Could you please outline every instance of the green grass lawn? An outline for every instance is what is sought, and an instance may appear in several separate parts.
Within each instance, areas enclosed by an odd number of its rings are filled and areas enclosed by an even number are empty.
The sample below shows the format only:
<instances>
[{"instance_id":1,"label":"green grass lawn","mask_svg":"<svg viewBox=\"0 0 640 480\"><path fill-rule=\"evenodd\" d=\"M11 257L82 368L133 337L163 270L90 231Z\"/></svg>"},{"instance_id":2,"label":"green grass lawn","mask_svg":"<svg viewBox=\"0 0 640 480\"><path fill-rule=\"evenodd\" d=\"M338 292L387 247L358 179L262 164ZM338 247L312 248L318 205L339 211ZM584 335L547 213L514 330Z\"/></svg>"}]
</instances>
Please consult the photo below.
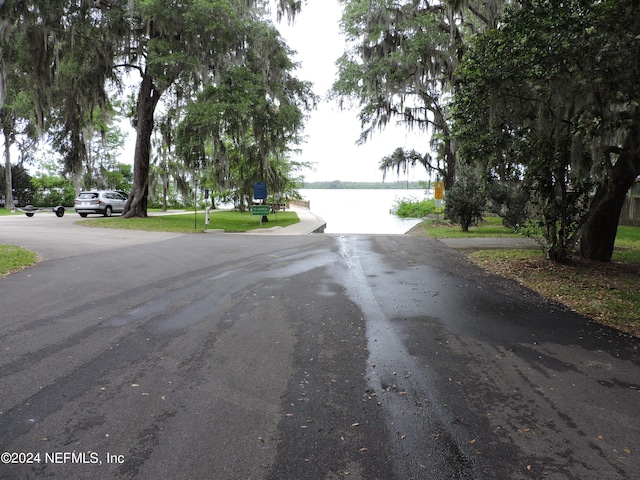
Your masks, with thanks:
<instances>
[{"instance_id":1,"label":"green grass lawn","mask_svg":"<svg viewBox=\"0 0 640 480\"><path fill-rule=\"evenodd\" d=\"M436 222L436 220L430 220L423 223L421 226L427 236L438 238L462 238L485 237L517 237L521 236L510 229L502 225L502 219L498 217L486 217L479 225L470 227L469 232L462 232L459 225L454 225L447 221ZM614 261L634 263L640 263L640 227L619 226L616 239L615 248L612 259Z\"/></svg>"},{"instance_id":2,"label":"green grass lawn","mask_svg":"<svg viewBox=\"0 0 640 480\"><path fill-rule=\"evenodd\" d=\"M16 214L24 215L24 213L18 210L17 209L15 213L3 207L1 208L0 209L0 216L6 216Z\"/></svg>"},{"instance_id":3,"label":"green grass lawn","mask_svg":"<svg viewBox=\"0 0 640 480\"><path fill-rule=\"evenodd\" d=\"M450 223L449 221L439 220L429 220L424 222L421 226L428 236L438 238L458 238L481 237L518 237L519 235L508 228L502 225L502 219L498 217L486 217L476 226L469 227L469 232L463 232L459 225Z\"/></svg>"},{"instance_id":4,"label":"green grass lawn","mask_svg":"<svg viewBox=\"0 0 640 480\"><path fill-rule=\"evenodd\" d=\"M34 265L37 261L37 256L34 252L12 245L0 244L0 278L29 266Z\"/></svg>"},{"instance_id":5,"label":"green grass lawn","mask_svg":"<svg viewBox=\"0 0 640 480\"><path fill-rule=\"evenodd\" d=\"M253 215L249 212L225 211L212 211L210 217L210 224L205 226L205 215L203 211L199 211L196 215L192 212L182 214L160 215L151 212L149 217L128 219L119 217L109 217L89 218L81 220L75 223L87 226L98 227L128 229L152 231L164 231L184 233L200 233L208 229L216 229L231 233L238 233L261 228L284 227L298 223L299 219L295 212L282 212L274 213L268 216L268 222L264 222L260 227L260 216Z\"/></svg>"},{"instance_id":6,"label":"green grass lawn","mask_svg":"<svg viewBox=\"0 0 640 480\"><path fill-rule=\"evenodd\" d=\"M640 227L618 226L615 248L613 255L612 260L621 262L636 263L640 264Z\"/></svg>"}]
</instances>

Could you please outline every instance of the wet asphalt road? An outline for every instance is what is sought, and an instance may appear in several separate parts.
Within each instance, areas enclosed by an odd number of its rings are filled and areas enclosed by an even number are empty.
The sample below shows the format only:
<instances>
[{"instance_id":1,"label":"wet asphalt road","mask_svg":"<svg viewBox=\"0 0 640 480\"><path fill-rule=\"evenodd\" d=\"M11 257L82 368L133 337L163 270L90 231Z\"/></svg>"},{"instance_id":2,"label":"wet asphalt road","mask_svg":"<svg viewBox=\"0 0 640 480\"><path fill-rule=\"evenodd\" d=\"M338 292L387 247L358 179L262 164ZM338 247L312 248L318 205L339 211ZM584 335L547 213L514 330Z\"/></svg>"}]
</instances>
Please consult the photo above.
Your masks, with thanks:
<instances>
[{"instance_id":1,"label":"wet asphalt road","mask_svg":"<svg viewBox=\"0 0 640 480\"><path fill-rule=\"evenodd\" d=\"M262 479L266 480L401 479L640 479L640 343L547 303L517 285L483 274L460 254L434 239L406 236L330 236L183 235L89 229L71 224L77 218L43 215L0 218L0 243L20 244L40 252L44 259L36 266L0 280L0 452L11 452L0 465L0 479Z\"/></svg>"}]
</instances>

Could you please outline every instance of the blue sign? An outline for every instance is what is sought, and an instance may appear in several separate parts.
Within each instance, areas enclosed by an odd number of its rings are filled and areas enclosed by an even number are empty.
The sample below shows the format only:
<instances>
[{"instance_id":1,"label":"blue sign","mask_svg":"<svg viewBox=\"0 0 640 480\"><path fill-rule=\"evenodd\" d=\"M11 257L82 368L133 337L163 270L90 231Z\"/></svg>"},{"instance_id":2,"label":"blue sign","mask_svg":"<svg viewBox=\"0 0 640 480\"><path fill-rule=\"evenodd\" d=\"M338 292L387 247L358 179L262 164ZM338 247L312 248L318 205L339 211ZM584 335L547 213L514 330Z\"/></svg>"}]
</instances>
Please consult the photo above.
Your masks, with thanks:
<instances>
[{"instance_id":1,"label":"blue sign","mask_svg":"<svg viewBox=\"0 0 640 480\"><path fill-rule=\"evenodd\" d=\"M254 198L257 199L267 199L267 189L266 182L255 182L254 185Z\"/></svg>"}]
</instances>

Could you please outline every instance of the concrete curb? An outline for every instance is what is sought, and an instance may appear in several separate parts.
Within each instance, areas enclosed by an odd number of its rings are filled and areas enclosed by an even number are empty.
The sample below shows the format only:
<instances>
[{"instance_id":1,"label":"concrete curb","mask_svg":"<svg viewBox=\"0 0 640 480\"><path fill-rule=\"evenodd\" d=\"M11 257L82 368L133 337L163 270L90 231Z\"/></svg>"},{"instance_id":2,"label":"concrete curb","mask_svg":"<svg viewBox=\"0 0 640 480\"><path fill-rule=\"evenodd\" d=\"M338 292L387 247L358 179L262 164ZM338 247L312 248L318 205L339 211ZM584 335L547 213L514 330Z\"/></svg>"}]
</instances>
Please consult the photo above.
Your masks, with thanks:
<instances>
[{"instance_id":1,"label":"concrete curb","mask_svg":"<svg viewBox=\"0 0 640 480\"><path fill-rule=\"evenodd\" d=\"M251 230L244 233L250 235L309 235L315 233L323 233L326 227L326 222L321 218L309 210L299 207L292 206L290 210L295 212L298 216L300 220L298 223L287 227L282 227L276 226L274 227Z\"/></svg>"}]
</instances>

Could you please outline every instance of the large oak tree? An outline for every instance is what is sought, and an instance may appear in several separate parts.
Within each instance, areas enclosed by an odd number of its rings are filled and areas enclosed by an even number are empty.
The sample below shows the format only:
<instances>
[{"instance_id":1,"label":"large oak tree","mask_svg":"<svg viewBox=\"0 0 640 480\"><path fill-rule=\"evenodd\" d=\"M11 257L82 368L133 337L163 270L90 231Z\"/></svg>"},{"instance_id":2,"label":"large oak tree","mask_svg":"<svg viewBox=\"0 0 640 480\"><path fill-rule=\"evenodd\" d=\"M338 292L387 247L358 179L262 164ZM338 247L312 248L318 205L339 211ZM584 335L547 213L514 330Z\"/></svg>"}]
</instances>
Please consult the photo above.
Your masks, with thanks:
<instances>
[{"instance_id":1,"label":"large oak tree","mask_svg":"<svg viewBox=\"0 0 640 480\"><path fill-rule=\"evenodd\" d=\"M108 112L107 83L116 80L113 64L115 49L111 34L94 3L86 1L73 2L26 0L3 3L1 12L0 45L2 52L0 60L0 106L5 137L11 125L23 127L32 138L36 131L41 135L46 131L54 147L62 155L65 169L77 177L87 154L87 143L84 133L94 117L95 107L100 107L97 111ZM9 142L5 142L5 155L9 152Z\"/></svg>"},{"instance_id":2,"label":"large oak tree","mask_svg":"<svg viewBox=\"0 0 640 480\"><path fill-rule=\"evenodd\" d=\"M19 36L24 40L20 48L32 52L31 70L21 67L33 83L22 86L34 93L35 111L41 127L45 128L45 119L52 122L46 127L55 133L56 145L64 155L68 171L77 172L88 147L81 132L91 120L95 106L108 107L106 91L108 81L118 88L118 79L138 81L135 112L136 142L134 157L134 183L125 216L146 216L149 179L151 140L156 108L164 94L172 88L175 95L188 97L203 85L215 80L227 67L243 64L250 35L256 31L251 26L265 21L271 1L265 0L82 0L74 2L26 0L3 3L1 38L4 52L10 38ZM298 0L276 0L278 17L285 15L292 19L301 6ZM5 72L18 67L4 63L0 67L0 101L4 104ZM265 51L264 68L268 70L270 59ZM260 40L252 39L253 46Z\"/></svg>"},{"instance_id":3,"label":"large oak tree","mask_svg":"<svg viewBox=\"0 0 640 480\"><path fill-rule=\"evenodd\" d=\"M134 8L123 8L121 18L129 22L131 34L129 45L125 45L126 61L128 66L137 69L141 79L137 95L136 116L136 140L134 164L134 184L125 213L127 217L146 216L150 162L151 136L154 126L154 113L162 95L171 87L190 89L214 80L228 67L242 63L247 47L247 40L252 31L251 25L258 21L263 21L264 15L261 11L269 2L232 0L140 0L132 3ZM294 15L300 7L299 3L292 0L279 0L277 7L280 14ZM265 59L267 69L269 57Z\"/></svg>"},{"instance_id":4,"label":"large oak tree","mask_svg":"<svg viewBox=\"0 0 640 480\"><path fill-rule=\"evenodd\" d=\"M531 214L540 219L549 258L563 260L579 242L581 256L589 259L607 261L611 259L621 208L627 191L640 173L640 76L640 22L640 4L634 0L592 2L587 0L555 1L526 0L505 19L501 27L480 37L458 73L460 81L456 90L457 137L464 158L482 166L487 178L499 181L520 180L520 189L530 191Z\"/></svg>"}]
</instances>

